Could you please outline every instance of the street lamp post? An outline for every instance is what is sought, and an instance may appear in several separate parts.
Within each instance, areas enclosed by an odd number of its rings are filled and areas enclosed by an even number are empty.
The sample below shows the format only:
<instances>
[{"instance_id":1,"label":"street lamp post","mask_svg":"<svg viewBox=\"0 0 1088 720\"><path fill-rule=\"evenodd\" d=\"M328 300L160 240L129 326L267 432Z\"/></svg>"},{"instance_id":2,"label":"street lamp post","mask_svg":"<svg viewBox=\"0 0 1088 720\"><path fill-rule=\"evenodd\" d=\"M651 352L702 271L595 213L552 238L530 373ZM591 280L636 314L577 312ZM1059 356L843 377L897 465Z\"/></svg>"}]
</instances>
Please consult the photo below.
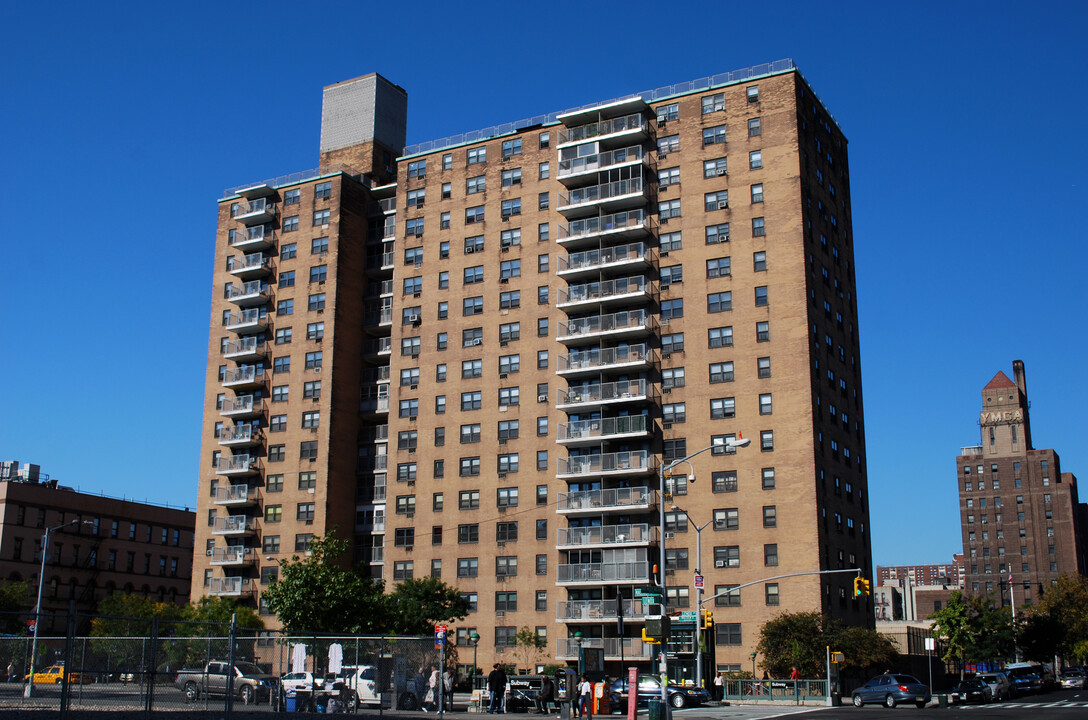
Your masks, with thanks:
<instances>
[{"instance_id":1,"label":"street lamp post","mask_svg":"<svg viewBox=\"0 0 1088 720\"><path fill-rule=\"evenodd\" d=\"M42 597L46 559L48 551L50 534L81 522L78 518L51 528L46 528L41 549L41 564L38 581L37 598L35 609L35 617L33 637L31 647L28 681L24 689L24 698L32 698L33 691L36 653L40 622ZM83 524L93 525L93 521L83 521Z\"/></svg>"},{"instance_id":2,"label":"street lamp post","mask_svg":"<svg viewBox=\"0 0 1088 720\"><path fill-rule=\"evenodd\" d=\"M756 677L756 665L757 653L753 651L750 656L752 663L752 667L753 693L754 689Z\"/></svg>"},{"instance_id":3,"label":"street lamp post","mask_svg":"<svg viewBox=\"0 0 1088 720\"><path fill-rule=\"evenodd\" d=\"M578 646L578 667L579 681L585 672L584 665L583 634L581 631L575 631L574 636Z\"/></svg>"},{"instance_id":4,"label":"street lamp post","mask_svg":"<svg viewBox=\"0 0 1088 720\"><path fill-rule=\"evenodd\" d=\"M478 667L477 664L477 655L478 643L480 639L480 635L474 630L469 636L473 646L474 653L473 658L473 668L472 687L474 690L478 689L477 684Z\"/></svg>"},{"instance_id":5,"label":"street lamp post","mask_svg":"<svg viewBox=\"0 0 1088 720\"><path fill-rule=\"evenodd\" d=\"M662 609L664 613L667 597L666 570L666 540L665 536L666 518L665 506L666 486L666 473L678 465L706 452L721 447L726 452L735 452L737 448L747 446L751 440L738 433L737 438L727 438L681 458L661 465L659 469L659 525L661 535L659 545L659 578L662 595ZM661 676L661 700L663 704L663 711L668 718L669 711L667 677L667 639L662 638L660 660L659 664Z\"/></svg>"},{"instance_id":6,"label":"street lamp post","mask_svg":"<svg viewBox=\"0 0 1088 720\"><path fill-rule=\"evenodd\" d=\"M696 686L702 688L703 684L702 649L702 633L703 623L701 618L703 587L699 586L696 589L697 601L696 605L695 640L695 651L696 659L695 676ZM712 519L701 526L692 521L686 510L674 505L670 508L674 512L683 512L688 523L696 530L696 548L695 575L702 575L701 568L701 532L715 521Z\"/></svg>"}]
</instances>

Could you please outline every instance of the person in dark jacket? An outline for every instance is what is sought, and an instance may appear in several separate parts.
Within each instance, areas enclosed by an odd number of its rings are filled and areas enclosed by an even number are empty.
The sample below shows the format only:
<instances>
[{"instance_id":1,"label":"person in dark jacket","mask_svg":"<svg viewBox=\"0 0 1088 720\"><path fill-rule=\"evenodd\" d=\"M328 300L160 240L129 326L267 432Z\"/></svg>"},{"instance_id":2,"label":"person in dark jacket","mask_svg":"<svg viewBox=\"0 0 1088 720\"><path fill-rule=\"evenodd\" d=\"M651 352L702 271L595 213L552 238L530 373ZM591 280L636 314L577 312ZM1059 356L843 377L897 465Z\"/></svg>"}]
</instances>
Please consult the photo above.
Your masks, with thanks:
<instances>
[{"instance_id":1,"label":"person in dark jacket","mask_svg":"<svg viewBox=\"0 0 1088 720\"><path fill-rule=\"evenodd\" d=\"M545 676L540 690L536 698L536 705L538 712L547 714L549 710L548 705L554 701L554 694L555 686L550 676Z\"/></svg>"},{"instance_id":2,"label":"person in dark jacket","mask_svg":"<svg viewBox=\"0 0 1088 720\"><path fill-rule=\"evenodd\" d=\"M504 700L508 679L506 674L499 664L495 662L492 672L488 674L487 682L487 686L490 696L489 714L500 713L504 713Z\"/></svg>"}]
</instances>

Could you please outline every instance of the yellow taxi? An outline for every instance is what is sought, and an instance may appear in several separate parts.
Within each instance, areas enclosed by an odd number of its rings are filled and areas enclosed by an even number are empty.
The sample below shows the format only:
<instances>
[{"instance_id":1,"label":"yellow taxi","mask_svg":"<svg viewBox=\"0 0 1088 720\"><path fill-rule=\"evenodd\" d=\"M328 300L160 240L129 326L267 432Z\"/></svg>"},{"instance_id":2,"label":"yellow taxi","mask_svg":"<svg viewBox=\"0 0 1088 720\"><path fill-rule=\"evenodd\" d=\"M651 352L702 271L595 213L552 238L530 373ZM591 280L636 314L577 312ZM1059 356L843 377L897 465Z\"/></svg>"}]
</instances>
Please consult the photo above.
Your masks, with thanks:
<instances>
[{"instance_id":1,"label":"yellow taxi","mask_svg":"<svg viewBox=\"0 0 1088 720\"><path fill-rule=\"evenodd\" d=\"M83 684L85 680L81 674L77 672L65 672L64 666L60 665L54 665L34 673L33 678L33 684L60 684L67 682L79 684ZM24 677L24 680L30 680L29 674Z\"/></svg>"}]
</instances>

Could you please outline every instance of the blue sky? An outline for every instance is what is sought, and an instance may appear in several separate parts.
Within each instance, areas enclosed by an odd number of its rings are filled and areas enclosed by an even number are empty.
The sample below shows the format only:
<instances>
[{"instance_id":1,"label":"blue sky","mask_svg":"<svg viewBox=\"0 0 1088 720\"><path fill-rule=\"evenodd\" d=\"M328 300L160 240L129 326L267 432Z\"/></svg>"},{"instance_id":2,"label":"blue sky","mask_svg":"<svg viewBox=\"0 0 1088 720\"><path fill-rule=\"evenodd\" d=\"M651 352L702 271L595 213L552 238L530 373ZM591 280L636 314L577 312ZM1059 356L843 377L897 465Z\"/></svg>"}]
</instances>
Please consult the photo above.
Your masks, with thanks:
<instances>
[{"instance_id":1,"label":"blue sky","mask_svg":"<svg viewBox=\"0 0 1088 720\"><path fill-rule=\"evenodd\" d=\"M61 482L88 491L191 506L195 503L216 210L223 188L317 166L321 86L377 70L409 92L409 144L792 56L850 139L850 151L874 563L947 562L960 548L954 459L961 446L978 443L979 390L1000 369L1010 374L1013 358L1026 361L1035 444L1058 449L1065 469L1088 478L1088 452L1076 408L1088 406L1085 373L1086 313L1079 277L1085 266L1086 83L1083 44L1088 8L1084 3L756 3L560 3L545 11L526 3L393 3L318 3L67 3L10 5L0 31L3 238L0 320L5 348L0 360L0 457L38 463Z\"/></svg>"}]
</instances>

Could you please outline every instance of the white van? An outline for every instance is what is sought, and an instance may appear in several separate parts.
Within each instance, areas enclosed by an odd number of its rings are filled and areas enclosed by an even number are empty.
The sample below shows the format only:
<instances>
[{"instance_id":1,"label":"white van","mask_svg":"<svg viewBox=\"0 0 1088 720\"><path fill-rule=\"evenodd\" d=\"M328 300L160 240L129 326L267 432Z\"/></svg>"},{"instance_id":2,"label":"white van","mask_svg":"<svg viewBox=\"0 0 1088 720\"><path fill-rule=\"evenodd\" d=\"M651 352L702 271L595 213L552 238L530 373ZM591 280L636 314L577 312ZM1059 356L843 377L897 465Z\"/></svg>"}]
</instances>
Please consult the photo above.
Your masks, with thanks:
<instances>
[{"instance_id":1,"label":"white van","mask_svg":"<svg viewBox=\"0 0 1088 720\"><path fill-rule=\"evenodd\" d=\"M353 695L354 703L348 702L349 709L354 710L354 706L361 705L371 705L376 706L382 701L387 708L391 706L395 693L397 697L397 708L401 710L416 710L420 707L419 699L412 690L407 687L400 687L396 693L390 686L380 697L377 681L377 668L372 665L361 665L357 666L343 666L340 673L335 679L335 683L343 682L345 690L351 690ZM330 686L327 680L326 687Z\"/></svg>"}]
</instances>

